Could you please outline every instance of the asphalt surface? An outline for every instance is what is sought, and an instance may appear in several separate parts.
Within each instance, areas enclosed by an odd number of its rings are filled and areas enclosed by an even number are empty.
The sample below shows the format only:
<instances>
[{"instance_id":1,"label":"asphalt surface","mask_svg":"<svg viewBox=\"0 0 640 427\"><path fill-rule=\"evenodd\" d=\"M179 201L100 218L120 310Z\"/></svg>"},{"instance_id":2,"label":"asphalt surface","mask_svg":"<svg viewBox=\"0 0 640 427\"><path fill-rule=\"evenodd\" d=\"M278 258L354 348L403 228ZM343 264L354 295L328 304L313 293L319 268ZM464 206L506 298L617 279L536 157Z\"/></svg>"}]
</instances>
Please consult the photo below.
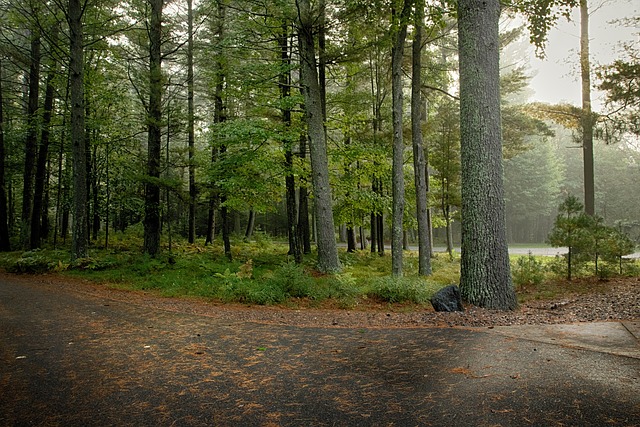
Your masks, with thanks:
<instances>
[{"instance_id":1,"label":"asphalt surface","mask_svg":"<svg viewBox=\"0 0 640 427\"><path fill-rule=\"evenodd\" d=\"M640 426L640 352L637 322L547 326L502 327L478 329L438 328L386 329L315 328L223 321L212 317L164 311L68 290L63 286L0 278L0 426L17 426L403 426Z\"/></svg>"}]
</instances>

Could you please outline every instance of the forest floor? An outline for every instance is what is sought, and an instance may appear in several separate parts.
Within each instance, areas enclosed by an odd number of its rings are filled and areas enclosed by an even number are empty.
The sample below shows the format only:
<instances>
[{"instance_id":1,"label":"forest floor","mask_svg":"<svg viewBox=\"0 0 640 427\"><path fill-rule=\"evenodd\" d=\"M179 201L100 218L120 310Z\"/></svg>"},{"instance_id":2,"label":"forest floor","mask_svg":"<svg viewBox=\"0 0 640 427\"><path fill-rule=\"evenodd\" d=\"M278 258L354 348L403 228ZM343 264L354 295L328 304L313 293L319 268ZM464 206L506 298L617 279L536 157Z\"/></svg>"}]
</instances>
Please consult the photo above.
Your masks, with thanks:
<instances>
[{"instance_id":1,"label":"forest floor","mask_svg":"<svg viewBox=\"0 0 640 427\"><path fill-rule=\"evenodd\" d=\"M630 320L563 325L497 326L515 323L549 323L638 317L637 281L611 281L605 293L522 306L516 313L499 313L470 308L463 314L436 314L426 309L420 312L387 311L382 304L356 310L223 306L199 300L160 298L150 293L117 290L57 275L19 276L0 274L0 425L235 426L423 426L436 425L477 426L526 425L637 426L640 419L640 352L637 339L638 323ZM567 340L572 337L595 338L594 345ZM474 324L485 327L452 327Z\"/></svg>"},{"instance_id":2,"label":"forest floor","mask_svg":"<svg viewBox=\"0 0 640 427\"><path fill-rule=\"evenodd\" d=\"M541 298L535 289L524 288L518 291L520 298L524 300L516 311L495 311L467 305L464 312L450 313L436 313L430 306L391 304L371 299L359 301L358 305L350 309L339 309L334 301L326 300L318 307L315 302L304 299L296 299L280 306L251 306L240 304L220 303L198 298L163 298L153 291L134 291L118 289L81 279L52 274L36 275L0 275L0 279L10 277L12 281L46 284L75 292L156 309L209 316L224 320L311 327L385 328L430 327L436 326L477 327L547 324L625 320L640 320L640 278L631 277L602 280L594 277L575 279L571 282L559 281L551 286L565 288L560 295Z\"/></svg>"},{"instance_id":3,"label":"forest floor","mask_svg":"<svg viewBox=\"0 0 640 427\"><path fill-rule=\"evenodd\" d=\"M579 289L592 286L592 292L559 299L527 302L510 314L468 307L465 313L434 313L429 309L407 312L375 302L355 310L297 308L220 305L201 300L161 298L152 293L124 291L58 275L0 275L0 425L242 426L427 426L431 425L480 426L521 425L640 426L640 365L638 280L630 279L585 283Z\"/></svg>"}]
</instances>

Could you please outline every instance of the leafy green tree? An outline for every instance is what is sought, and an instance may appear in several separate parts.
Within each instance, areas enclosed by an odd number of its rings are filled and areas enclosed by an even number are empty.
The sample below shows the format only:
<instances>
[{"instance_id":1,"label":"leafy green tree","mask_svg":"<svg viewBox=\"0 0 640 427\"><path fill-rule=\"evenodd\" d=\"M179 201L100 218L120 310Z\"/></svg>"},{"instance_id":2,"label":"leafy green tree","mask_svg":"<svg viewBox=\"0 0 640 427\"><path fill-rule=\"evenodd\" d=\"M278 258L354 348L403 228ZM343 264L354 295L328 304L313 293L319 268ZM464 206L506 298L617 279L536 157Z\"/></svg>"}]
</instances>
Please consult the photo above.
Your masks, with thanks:
<instances>
[{"instance_id":1,"label":"leafy green tree","mask_svg":"<svg viewBox=\"0 0 640 427\"><path fill-rule=\"evenodd\" d=\"M326 139L323 123L322 102L315 57L314 28L314 23L316 16L308 0L298 0L297 4L299 12L298 20L299 42L301 61L301 81L305 102L305 114L310 142L310 148L317 229L318 255L318 267L321 272L335 272L340 270L340 264L338 259L334 228L331 189L329 182L329 176Z\"/></svg>"},{"instance_id":2,"label":"leafy green tree","mask_svg":"<svg viewBox=\"0 0 640 427\"><path fill-rule=\"evenodd\" d=\"M392 77L393 145L393 165L392 184L393 210L392 233L392 275L402 277L403 251L403 226L405 199L404 188L404 172L403 168L404 162L403 121L403 86L402 82L403 72L402 67L408 22L413 0L404 0L402 10L398 16L394 16L395 38L392 50Z\"/></svg>"},{"instance_id":3,"label":"leafy green tree","mask_svg":"<svg viewBox=\"0 0 640 427\"><path fill-rule=\"evenodd\" d=\"M422 128L423 98L421 90L422 80L422 50L424 18L424 0L416 0L414 16L414 34L412 42L412 69L411 102L411 119L414 177L414 184L416 196L416 214L418 234L418 255L419 261L418 274L423 275L431 275L431 235L428 205L428 171L423 147Z\"/></svg>"},{"instance_id":4,"label":"leafy green tree","mask_svg":"<svg viewBox=\"0 0 640 427\"><path fill-rule=\"evenodd\" d=\"M72 251L72 259L86 258L88 251L88 211L87 207L88 199L86 182L87 178L85 125L84 96L84 37L83 14L85 9L79 0L69 0L67 17L70 31L70 80L69 84L71 97L71 136L73 152L73 199L74 213Z\"/></svg>"},{"instance_id":5,"label":"leafy green tree","mask_svg":"<svg viewBox=\"0 0 640 427\"><path fill-rule=\"evenodd\" d=\"M623 50L620 58L607 65L600 67L597 71L596 75L599 80L598 88L606 93L608 111L606 115L607 119L602 133L603 138L608 141L616 141L625 134L640 135L640 51L638 44L630 41L622 45ZM640 15L626 19L624 24L637 28L640 24Z\"/></svg>"},{"instance_id":6,"label":"leafy green tree","mask_svg":"<svg viewBox=\"0 0 640 427\"><path fill-rule=\"evenodd\" d=\"M161 49L162 39L162 17L164 4L163 0L149 0L150 9L148 18L149 38L149 89L148 112L148 151L145 190L144 251L153 256L159 252L160 248L160 187L158 181L160 176L161 140L162 106L163 80L162 71L162 53Z\"/></svg>"},{"instance_id":7,"label":"leafy green tree","mask_svg":"<svg viewBox=\"0 0 640 427\"><path fill-rule=\"evenodd\" d=\"M582 203L574 196L569 196L560 204L558 214L553 228L548 236L548 240L551 245L555 247L568 247L568 252L566 256L567 262L567 279L572 281L572 275L575 265L575 259L578 254L583 253L593 242L590 230L593 224L593 218L585 213Z\"/></svg>"},{"instance_id":8,"label":"leafy green tree","mask_svg":"<svg viewBox=\"0 0 640 427\"><path fill-rule=\"evenodd\" d=\"M456 216L456 211L461 207L461 199L460 174L461 170L460 159L460 135L458 105L454 100L443 98L438 106L438 113L431 122L431 126L435 131L430 140L429 154L430 160L430 165L434 170L432 177L436 190L432 194L433 203L440 209L445 228L447 252L453 257L453 244L452 225Z\"/></svg>"},{"instance_id":9,"label":"leafy green tree","mask_svg":"<svg viewBox=\"0 0 640 427\"><path fill-rule=\"evenodd\" d=\"M609 227L605 237L605 239L601 246L601 253L604 260L609 261L615 261L618 265L618 272L621 276L623 273L623 257L634 252L636 245L630 238L630 237L619 228Z\"/></svg>"}]
</instances>

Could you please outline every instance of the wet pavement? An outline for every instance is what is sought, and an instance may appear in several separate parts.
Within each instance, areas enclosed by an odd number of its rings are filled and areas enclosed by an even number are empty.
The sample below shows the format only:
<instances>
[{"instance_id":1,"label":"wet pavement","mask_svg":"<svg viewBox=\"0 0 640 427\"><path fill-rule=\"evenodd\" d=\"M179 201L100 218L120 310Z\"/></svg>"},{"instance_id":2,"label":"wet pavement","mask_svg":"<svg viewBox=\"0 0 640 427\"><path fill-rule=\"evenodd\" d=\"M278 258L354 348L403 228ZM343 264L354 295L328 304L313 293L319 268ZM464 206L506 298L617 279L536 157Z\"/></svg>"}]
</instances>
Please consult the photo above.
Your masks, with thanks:
<instances>
[{"instance_id":1,"label":"wet pavement","mask_svg":"<svg viewBox=\"0 0 640 427\"><path fill-rule=\"evenodd\" d=\"M67 290L63 287L15 280L0 278L0 425L130 426L604 426L640 426L640 356L637 322L502 327L474 329L424 327L399 329L316 328L226 321L214 317L165 311Z\"/></svg>"}]
</instances>

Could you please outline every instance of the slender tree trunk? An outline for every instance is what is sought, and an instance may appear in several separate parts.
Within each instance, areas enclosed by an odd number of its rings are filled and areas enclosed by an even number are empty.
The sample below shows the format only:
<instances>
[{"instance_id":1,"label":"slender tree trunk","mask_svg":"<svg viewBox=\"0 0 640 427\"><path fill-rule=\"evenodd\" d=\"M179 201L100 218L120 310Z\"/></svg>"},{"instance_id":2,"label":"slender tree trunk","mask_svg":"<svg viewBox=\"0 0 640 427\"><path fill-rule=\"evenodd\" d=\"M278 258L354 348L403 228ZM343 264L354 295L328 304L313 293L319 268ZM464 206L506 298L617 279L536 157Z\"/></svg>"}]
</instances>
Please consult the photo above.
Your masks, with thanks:
<instances>
[{"instance_id":1,"label":"slender tree trunk","mask_svg":"<svg viewBox=\"0 0 640 427\"><path fill-rule=\"evenodd\" d=\"M371 253L375 253L377 250L377 218L376 214L372 212L370 216L370 223L371 243L371 247L370 249Z\"/></svg>"},{"instance_id":2,"label":"slender tree trunk","mask_svg":"<svg viewBox=\"0 0 640 427\"><path fill-rule=\"evenodd\" d=\"M381 213L376 215L376 222L377 240L378 252L379 256L384 256L385 252L384 229L384 215ZM381 185L379 188L382 189Z\"/></svg>"},{"instance_id":3,"label":"slender tree trunk","mask_svg":"<svg viewBox=\"0 0 640 427\"><path fill-rule=\"evenodd\" d=\"M255 219L256 215L254 210L250 208L247 224L245 231L244 240L245 242L249 242L251 239L254 231L255 225Z\"/></svg>"},{"instance_id":4,"label":"slender tree trunk","mask_svg":"<svg viewBox=\"0 0 640 427\"><path fill-rule=\"evenodd\" d=\"M416 194L416 211L418 230L418 258L419 262L418 275L431 275L431 263L430 259L431 247L429 229L428 206L427 198L428 194L427 171L423 145L421 124L422 120L421 73L422 36L424 15L424 0L416 0L414 37L412 44L412 78L411 101L411 117L414 171Z\"/></svg>"},{"instance_id":5,"label":"slender tree trunk","mask_svg":"<svg viewBox=\"0 0 640 427\"><path fill-rule=\"evenodd\" d=\"M580 54L582 97L582 116L581 120L582 132L584 188L585 209L585 213L592 216L595 215L595 195L594 172L593 145L593 136L594 118L591 105L591 92L589 40L589 21L588 0L580 0Z\"/></svg>"},{"instance_id":6,"label":"slender tree trunk","mask_svg":"<svg viewBox=\"0 0 640 427\"><path fill-rule=\"evenodd\" d=\"M92 240L97 241L101 223L99 202L100 178L98 175L98 162L97 158L98 154L98 149L97 144L93 146L91 173L91 185L92 207L92 225L91 229L92 233Z\"/></svg>"},{"instance_id":7,"label":"slender tree trunk","mask_svg":"<svg viewBox=\"0 0 640 427\"><path fill-rule=\"evenodd\" d=\"M91 115L90 100L85 96L85 131L84 135L85 139L86 169L86 182L85 182L87 194L87 235L90 239L92 228L92 224L91 220L92 214L91 207L92 203L92 184L94 176L91 148L91 131L90 127Z\"/></svg>"},{"instance_id":8,"label":"slender tree trunk","mask_svg":"<svg viewBox=\"0 0 640 427\"><path fill-rule=\"evenodd\" d=\"M228 209L225 204L226 200L226 196L221 196L221 206L220 211L222 226L222 230L223 246L225 255L230 262L232 259L232 255L230 241L230 221Z\"/></svg>"},{"instance_id":9,"label":"slender tree trunk","mask_svg":"<svg viewBox=\"0 0 640 427\"><path fill-rule=\"evenodd\" d=\"M215 228L216 216L217 204L216 202L217 198L213 193L209 198L209 204L207 224L207 231L205 241L205 245L212 244L215 237Z\"/></svg>"},{"instance_id":10,"label":"slender tree trunk","mask_svg":"<svg viewBox=\"0 0 640 427\"><path fill-rule=\"evenodd\" d=\"M105 213L105 244L104 242L105 249L108 249L109 244L110 230L110 213L111 193L110 170L110 151L108 145L106 150L105 169L105 182L106 190Z\"/></svg>"},{"instance_id":11,"label":"slender tree trunk","mask_svg":"<svg viewBox=\"0 0 640 427\"><path fill-rule=\"evenodd\" d=\"M62 130L59 144L60 144L58 155L58 180L56 194L56 209L53 242L54 249L57 247L58 232L61 224L61 210L63 190L63 184L64 180L63 175L64 144L65 139L66 119L66 115L63 115ZM67 89L65 97L65 110L68 106L69 87L67 83Z\"/></svg>"},{"instance_id":12,"label":"slender tree trunk","mask_svg":"<svg viewBox=\"0 0 640 427\"><path fill-rule=\"evenodd\" d=\"M460 0L458 10L460 89L460 111L462 190L462 230L461 293L469 303L492 309L512 310L518 306L512 282L506 238L505 209L503 182L500 100L499 83L499 34L498 25L500 13L500 0Z\"/></svg>"},{"instance_id":13,"label":"slender tree trunk","mask_svg":"<svg viewBox=\"0 0 640 427\"><path fill-rule=\"evenodd\" d=\"M289 248L289 255L293 256L296 263L302 263L302 253L299 240L297 220L296 201L295 178L293 170L293 152L292 148L293 142L290 138L288 130L291 126L291 110L287 99L290 98L291 79L290 70L290 62L288 40L289 36L288 31L288 25L286 21L282 24L280 35L278 39L281 56L280 60L281 70L279 78L279 82L280 96L283 106L281 110L282 116L282 121L285 128L285 136L283 141L285 156L285 176L287 221Z\"/></svg>"},{"instance_id":14,"label":"slender tree trunk","mask_svg":"<svg viewBox=\"0 0 640 427\"><path fill-rule=\"evenodd\" d=\"M356 237L355 230L353 226L347 226L346 230L347 238L347 252L355 252L356 250Z\"/></svg>"},{"instance_id":15,"label":"slender tree trunk","mask_svg":"<svg viewBox=\"0 0 640 427\"><path fill-rule=\"evenodd\" d=\"M225 36L224 32L225 28L226 10L223 0L217 0L217 17L215 29L214 29L218 43L216 54L215 92L214 95L214 123L221 123L226 121L226 107L223 99L226 79L222 49L222 43ZM206 241L205 243L213 243L216 224L216 213L217 209L224 202L215 184L211 188L209 203L208 227ZM222 146L219 153L215 145L212 149L211 158L212 163L218 162L218 155L226 149ZM223 239L225 247L229 246L229 256L230 254L230 243L228 240L228 230L225 235L225 219L222 217ZM223 212L221 206L221 217Z\"/></svg>"},{"instance_id":16,"label":"slender tree trunk","mask_svg":"<svg viewBox=\"0 0 640 427\"><path fill-rule=\"evenodd\" d=\"M300 26L299 30L300 52L302 65L301 74L301 80L305 101L305 114L310 140L311 165L317 228L318 262L318 269L322 272L336 272L340 270L340 265L337 252L332 204L332 193L329 181L328 158L322 111L321 94L315 60L315 49L313 31L314 18L311 12L309 0L297 0Z\"/></svg>"},{"instance_id":17,"label":"slender tree trunk","mask_svg":"<svg viewBox=\"0 0 640 427\"><path fill-rule=\"evenodd\" d=\"M2 58L0 58L0 252L5 252L11 250L9 230L7 194L5 176L5 155L4 132L4 118L3 109L4 103L2 83L3 76L2 69Z\"/></svg>"},{"instance_id":18,"label":"slender tree trunk","mask_svg":"<svg viewBox=\"0 0 640 427\"><path fill-rule=\"evenodd\" d=\"M403 98L402 65L404 53L404 45L406 37L408 20L413 0L405 0L400 17L394 16L394 22L397 18L399 26L392 51L392 100L393 134L393 161L392 184L393 206L392 235L392 275L401 277L403 273L403 226L405 199L404 190L404 173L403 169L404 161L403 118Z\"/></svg>"},{"instance_id":19,"label":"slender tree trunk","mask_svg":"<svg viewBox=\"0 0 640 427\"><path fill-rule=\"evenodd\" d=\"M153 256L159 252L160 246L160 188L158 182L160 175L161 140L162 102L162 80L161 59L162 19L163 0L148 0L151 6L149 24L149 50L150 54L149 71L149 82L150 88L148 109L148 149L147 172L147 181L145 188L144 250L147 253Z\"/></svg>"},{"instance_id":20,"label":"slender tree trunk","mask_svg":"<svg viewBox=\"0 0 640 427\"><path fill-rule=\"evenodd\" d=\"M188 22L187 63L187 91L188 109L187 113L188 119L188 155L189 161L188 165L189 177L189 185L188 240L189 243L194 243L196 236L195 222L196 218L196 206L197 192L195 178L195 162L194 158L195 152L195 129L194 106L194 77L193 54L194 43L193 36L193 0L187 0L188 12L187 20Z\"/></svg>"},{"instance_id":21,"label":"slender tree trunk","mask_svg":"<svg viewBox=\"0 0 640 427\"><path fill-rule=\"evenodd\" d=\"M25 142L25 155L23 179L23 190L21 224L21 242L24 249L30 249L30 222L32 213L34 174L37 151L38 107L39 95L40 55L41 42L39 33L35 32L31 37L31 52L29 76L29 89L27 111L27 130Z\"/></svg>"},{"instance_id":22,"label":"slender tree trunk","mask_svg":"<svg viewBox=\"0 0 640 427\"><path fill-rule=\"evenodd\" d=\"M40 247L41 239L41 219L43 212L43 207L45 184L47 173L47 168L50 138L50 128L52 113L54 105L54 89L53 82L56 72L56 68L55 59L47 75L41 136L37 159L33 203L33 207L31 220L30 245L30 249L35 249Z\"/></svg>"},{"instance_id":23,"label":"slender tree trunk","mask_svg":"<svg viewBox=\"0 0 640 427\"><path fill-rule=\"evenodd\" d=\"M311 254L311 229L309 219L309 207L307 183L306 181L301 181L298 190L298 217L297 221L298 225L298 236L303 254ZM301 134L299 141L299 156L302 161L306 160L307 142L307 135Z\"/></svg>"},{"instance_id":24,"label":"slender tree trunk","mask_svg":"<svg viewBox=\"0 0 640 427\"><path fill-rule=\"evenodd\" d=\"M80 0L69 0L70 56L70 83L71 105L71 136L73 151L73 186L74 192L73 199L74 219L73 224L72 255L73 259L83 258L87 256L88 250L88 208L86 150L84 106L84 67L83 26L82 22L83 4Z\"/></svg>"},{"instance_id":25,"label":"slender tree trunk","mask_svg":"<svg viewBox=\"0 0 640 427\"><path fill-rule=\"evenodd\" d=\"M166 217L167 230L168 240L168 250L171 254L172 248L172 238L171 219L171 215L170 192L168 185L165 189ZM170 118L171 114L171 110L168 101L167 103L167 121L166 128L167 134L166 138L165 159L165 164L167 165L166 172L166 178L169 179L169 171L168 166L170 162L170 130L171 122Z\"/></svg>"}]
</instances>

